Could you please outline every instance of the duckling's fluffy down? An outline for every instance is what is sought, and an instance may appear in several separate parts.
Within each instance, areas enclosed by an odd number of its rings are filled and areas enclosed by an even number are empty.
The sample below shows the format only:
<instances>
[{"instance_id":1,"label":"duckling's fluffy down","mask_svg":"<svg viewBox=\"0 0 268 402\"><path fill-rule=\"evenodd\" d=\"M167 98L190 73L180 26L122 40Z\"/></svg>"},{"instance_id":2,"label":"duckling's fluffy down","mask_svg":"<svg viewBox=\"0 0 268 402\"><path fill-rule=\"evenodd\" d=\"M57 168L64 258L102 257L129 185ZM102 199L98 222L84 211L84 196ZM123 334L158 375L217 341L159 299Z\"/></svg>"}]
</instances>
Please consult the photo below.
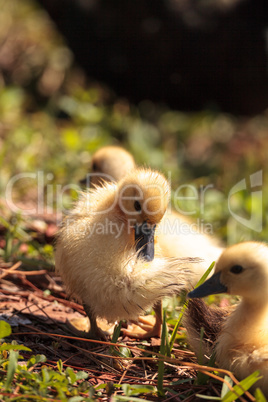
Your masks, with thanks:
<instances>
[{"instance_id":1,"label":"duckling's fluffy down","mask_svg":"<svg viewBox=\"0 0 268 402\"><path fill-rule=\"evenodd\" d=\"M137 257L134 251L131 257L123 252L119 254L109 253L109 245L105 241L105 253L94 255L90 254L90 249L84 241L85 250L81 251L80 245L77 250L75 244L68 250L63 257L62 253L57 254L57 265L70 293L75 295L83 301L83 303L90 306L93 313L99 317L104 317L111 322L122 319L135 319L142 314L165 296L178 293L185 285L185 280L187 273L182 268L179 261L174 262L172 259L156 258L151 262L146 262Z\"/></svg>"},{"instance_id":2,"label":"duckling's fluffy down","mask_svg":"<svg viewBox=\"0 0 268 402\"><path fill-rule=\"evenodd\" d=\"M62 277L69 293L75 296L91 309L93 315L105 318L111 322L122 319L135 319L162 298L178 292L187 286L190 270L190 263L188 259L165 258L158 255L150 262L145 262L137 253L135 249L135 240L128 224L116 210L114 199L117 188L115 184L107 184L83 194L74 209L65 219L58 235L55 254L56 268Z\"/></svg>"}]
</instances>

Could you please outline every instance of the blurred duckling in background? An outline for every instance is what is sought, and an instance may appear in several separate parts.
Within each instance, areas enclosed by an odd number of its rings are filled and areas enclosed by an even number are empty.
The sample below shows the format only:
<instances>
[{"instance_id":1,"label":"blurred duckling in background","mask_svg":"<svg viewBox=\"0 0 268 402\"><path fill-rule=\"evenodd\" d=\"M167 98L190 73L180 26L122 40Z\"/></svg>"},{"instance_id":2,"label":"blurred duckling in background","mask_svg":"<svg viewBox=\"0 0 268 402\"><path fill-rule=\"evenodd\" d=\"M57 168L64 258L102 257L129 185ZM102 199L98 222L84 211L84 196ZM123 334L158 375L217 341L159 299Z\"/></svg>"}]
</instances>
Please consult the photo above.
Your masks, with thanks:
<instances>
[{"instance_id":1,"label":"blurred duckling in background","mask_svg":"<svg viewBox=\"0 0 268 402\"><path fill-rule=\"evenodd\" d=\"M161 323L161 308L159 312L159 302L164 297L179 293L182 289L187 287L191 273L189 259L183 261L172 258L164 258L154 243L154 233L166 210L170 195L170 188L165 178L160 173L147 169L134 169L117 183L104 183L103 185L82 194L74 209L65 219L59 232L56 244L55 257L56 268L61 275L69 293L75 296L82 301L91 325L88 336L92 338L106 338L95 321L97 317L104 318L110 322L114 322L122 319L136 319L148 309L156 305L156 324L145 334L126 334L141 338L160 335Z\"/></svg>"},{"instance_id":2,"label":"blurred duckling in background","mask_svg":"<svg viewBox=\"0 0 268 402\"><path fill-rule=\"evenodd\" d=\"M215 346L216 360L219 367L232 371L240 381L258 369L262 377L253 387L260 387L264 394L268 397L268 248L265 244L254 242L245 242L227 248L222 254L216 264L214 275L200 286L188 294L188 298L198 298L218 293L227 293L241 296L241 301L236 307L229 310L225 309L220 313L220 308L214 309L194 300L189 301L189 310L185 319L185 324L189 337L189 341L197 356L201 348L209 357ZM204 338L200 346L200 331L202 326L204 330ZM212 333L212 339L209 338Z\"/></svg>"},{"instance_id":3,"label":"blurred duckling in background","mask_svg":"<svg viewBox=\"0 0 268 402\"><path fill-rule=\"evenodd\" d=\"M117 146L105 146L96 151L92 158L90 172L84 179L80 181L80 184L84 186L89 187L96 185L101 185L105 181L118 181L122 179L128 172L135 168L135 163L134 159L131 154L121 147Z\"/></svg>"}]
</instances>

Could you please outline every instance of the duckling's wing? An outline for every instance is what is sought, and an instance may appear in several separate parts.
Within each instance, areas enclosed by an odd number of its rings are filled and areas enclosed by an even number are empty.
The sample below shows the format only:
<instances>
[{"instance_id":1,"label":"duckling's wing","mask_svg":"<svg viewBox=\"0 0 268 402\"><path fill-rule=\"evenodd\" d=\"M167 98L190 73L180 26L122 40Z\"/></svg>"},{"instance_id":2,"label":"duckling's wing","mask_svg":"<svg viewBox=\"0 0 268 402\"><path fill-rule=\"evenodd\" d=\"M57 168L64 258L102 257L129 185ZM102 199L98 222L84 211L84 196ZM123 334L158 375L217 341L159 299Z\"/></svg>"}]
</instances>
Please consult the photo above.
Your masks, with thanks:
<instances>
[{"instance_id":1,"label":"duckling's wing","mask_svg":"<svg viewBox=\"0 0 268 402\"><path fill-rule=\"evenodd\" d=\"M268 347L266 344L265 346L257 349L252 352L249 356L249 363L252 364L256 364L257 368L255 369L259 369L262 367L266 369L268 376Z\"/></svg>"},{"instance_id":2,"label":"duckling's wing","mask_svg":"<svg viewBox=\"0 0 268 402\"><path fill-rule=\"evenodd\" d=\"M185 314L184 321L184 325L186 328L190 345L198 358L200 357L200 362L206 362L211 356L218 337L226 318L229 314L229 310L224 308L212 308L206 305L206 303L201 299L191 299L188 303L188 308ZM201 341L201 330L203 327L203 337Z\"/></svg>"}]
</instances>

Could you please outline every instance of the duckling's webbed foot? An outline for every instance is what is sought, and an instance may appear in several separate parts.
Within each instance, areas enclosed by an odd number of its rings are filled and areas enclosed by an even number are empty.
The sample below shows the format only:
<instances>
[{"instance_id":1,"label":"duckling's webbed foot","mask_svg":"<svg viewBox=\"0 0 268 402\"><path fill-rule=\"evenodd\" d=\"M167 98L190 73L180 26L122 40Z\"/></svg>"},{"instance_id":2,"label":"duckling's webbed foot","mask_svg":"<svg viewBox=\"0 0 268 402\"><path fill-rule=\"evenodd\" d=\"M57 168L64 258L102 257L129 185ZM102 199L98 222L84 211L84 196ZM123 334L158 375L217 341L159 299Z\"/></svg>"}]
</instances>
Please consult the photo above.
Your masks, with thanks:
<instances>
[{"instance_id":1,"label":"duckling's webbed foot","mask_svg":"<svg viewBox=\"0 0 268 402\"><path fill-rule=\"evenodd\" d=\"M155 317L151 316L152 315L147 316L143 316L139 317L137 321L131 321L131 328L127 329L123 329L122 331L124 335L132 338L147 339L153 337L160 337L161 333L162 319L162 302L158 302L154 308L155 313Z\"/></svg>"}]
</instances>

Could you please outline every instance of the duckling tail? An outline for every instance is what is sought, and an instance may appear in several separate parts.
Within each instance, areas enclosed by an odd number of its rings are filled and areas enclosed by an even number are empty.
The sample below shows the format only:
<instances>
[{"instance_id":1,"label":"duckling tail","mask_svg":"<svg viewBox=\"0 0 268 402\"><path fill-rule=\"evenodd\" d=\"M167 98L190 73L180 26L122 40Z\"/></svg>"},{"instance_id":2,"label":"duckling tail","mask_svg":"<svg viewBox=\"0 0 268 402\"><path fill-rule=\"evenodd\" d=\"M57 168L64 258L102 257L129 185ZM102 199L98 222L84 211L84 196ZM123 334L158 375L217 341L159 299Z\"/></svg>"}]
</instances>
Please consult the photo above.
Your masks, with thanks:
<instances>
[{"instance_id":1,"label":"duckling tail","mask_svg":"<svg viewBox=\"0 0 268 402\"><path fill-rule=\"evenodd\" d=\"M208 361L213 352L214 347L225 320L228 314L228 310L224 308L214 308L210 307L201 299L191 299L188 303L188 307L185 315L184 322L188 335L188 340L200 363L204 363ZM203 335L201 340L201 332L203 328Z\"/></svg>"}]
</instances>

